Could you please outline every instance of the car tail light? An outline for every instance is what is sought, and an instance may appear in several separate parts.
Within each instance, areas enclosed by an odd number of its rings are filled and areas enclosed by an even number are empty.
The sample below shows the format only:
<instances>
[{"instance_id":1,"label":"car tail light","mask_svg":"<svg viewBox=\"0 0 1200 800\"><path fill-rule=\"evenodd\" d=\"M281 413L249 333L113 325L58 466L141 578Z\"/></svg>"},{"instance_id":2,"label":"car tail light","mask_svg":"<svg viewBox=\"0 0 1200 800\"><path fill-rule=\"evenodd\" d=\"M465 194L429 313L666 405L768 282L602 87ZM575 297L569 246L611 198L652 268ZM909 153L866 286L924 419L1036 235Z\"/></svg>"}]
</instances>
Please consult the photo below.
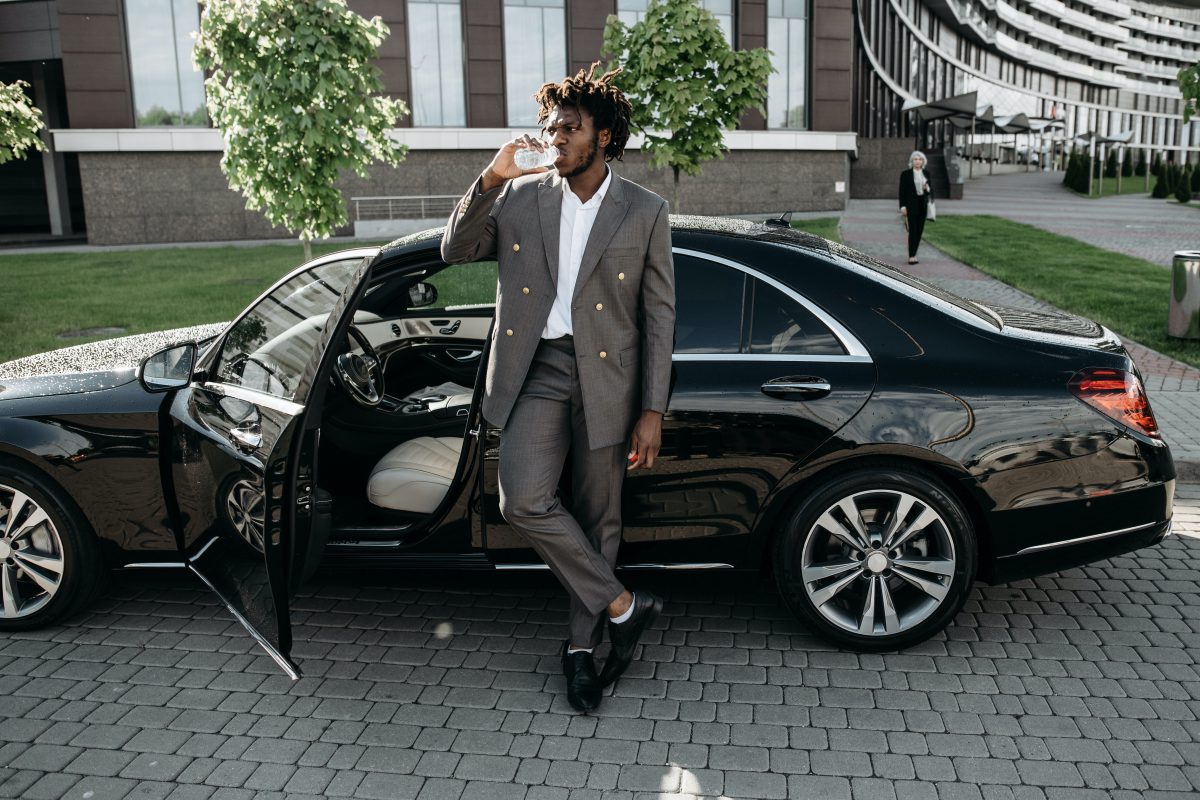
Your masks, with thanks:
<instances>
[{"instance_id":1,"label":"car tail light","mask_svg":"<svg viewBox=\"0 0 1200 800\"><path fill-rule=\"evenodd\" d=\"M1122 370L1099 368L1090 368L1078 371L1070 380L1069 387L1075 396L1105 416L1151 437L1160 438L1157 422L1141 382L1136 375Z\"/></svg>"}]
</instances>

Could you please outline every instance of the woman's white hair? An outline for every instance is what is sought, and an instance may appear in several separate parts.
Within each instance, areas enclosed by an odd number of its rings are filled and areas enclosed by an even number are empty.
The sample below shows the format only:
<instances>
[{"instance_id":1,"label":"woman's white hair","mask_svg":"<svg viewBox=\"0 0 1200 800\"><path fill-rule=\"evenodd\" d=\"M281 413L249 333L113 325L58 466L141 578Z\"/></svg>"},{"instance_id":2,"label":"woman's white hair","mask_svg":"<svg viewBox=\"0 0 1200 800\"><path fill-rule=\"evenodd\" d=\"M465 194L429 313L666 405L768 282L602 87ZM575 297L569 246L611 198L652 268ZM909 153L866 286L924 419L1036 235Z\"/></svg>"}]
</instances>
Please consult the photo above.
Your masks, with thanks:
<instances>
[{"instance_id":1,"label":"woman's white hair","mask_svg":"<svg viewBox=\"0 0 1200 800\"><path fill-rule=\"evenodd\" d=\"M924 153L918 150L914 150L910 155L908 161L908 167L913 169L913 161L919 157L927 166L928 160Z\"/></svg>"}]
</instances>

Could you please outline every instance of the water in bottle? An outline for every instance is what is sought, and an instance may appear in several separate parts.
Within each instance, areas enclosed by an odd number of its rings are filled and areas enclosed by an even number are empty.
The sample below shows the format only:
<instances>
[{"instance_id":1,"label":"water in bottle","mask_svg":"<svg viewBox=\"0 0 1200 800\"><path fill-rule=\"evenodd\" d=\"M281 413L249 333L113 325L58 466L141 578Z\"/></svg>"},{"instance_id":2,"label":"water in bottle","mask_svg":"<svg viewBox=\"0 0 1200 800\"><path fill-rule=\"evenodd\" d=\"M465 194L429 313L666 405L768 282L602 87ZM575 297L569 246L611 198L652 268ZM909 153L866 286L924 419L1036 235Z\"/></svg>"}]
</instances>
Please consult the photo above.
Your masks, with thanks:
<instances>
[{"instance_id":1,"label":"water in bottle","mask_svg":"<svg viewBox=\"0 0 1200 800\"><path fill-rule=\"evenodd\" d=\"M559 156L557 148L551 145L547 145L545 150L540 152L533 149L518 149L514 155L514 161L517 167L522 170L529 170L552 166L554 162Z\"/></svg>"}]
</instances>

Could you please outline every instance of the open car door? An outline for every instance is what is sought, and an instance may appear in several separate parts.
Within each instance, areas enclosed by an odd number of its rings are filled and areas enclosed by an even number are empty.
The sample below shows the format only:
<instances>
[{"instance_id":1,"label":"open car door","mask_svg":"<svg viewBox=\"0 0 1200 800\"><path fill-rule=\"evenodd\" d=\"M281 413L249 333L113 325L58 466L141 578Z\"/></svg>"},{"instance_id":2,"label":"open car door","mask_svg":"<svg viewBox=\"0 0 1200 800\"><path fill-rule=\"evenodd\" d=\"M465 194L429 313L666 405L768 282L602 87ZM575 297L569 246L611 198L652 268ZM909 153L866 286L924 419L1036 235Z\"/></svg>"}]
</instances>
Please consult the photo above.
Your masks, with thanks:
<instances>
[{"instance_id":1,"label":"open car door","mask_svg":"<svg viewBox=\"0 0 1200 800\"><path fill-rule=\"evenodd\" d=\"M290 596L318 564L329 530L328 503L321 503L316 487L315 456L320 420L319 410L326 384L316 382L345 340L352 309L367 285L372 251L359 250L319 258L288 276L249 307L202 356L190 383L175 394L169 406L170 468L179 549L188 567L220 597L237 619L294 680L300 671L291 658Z\"/></svg>"}]
</instances>

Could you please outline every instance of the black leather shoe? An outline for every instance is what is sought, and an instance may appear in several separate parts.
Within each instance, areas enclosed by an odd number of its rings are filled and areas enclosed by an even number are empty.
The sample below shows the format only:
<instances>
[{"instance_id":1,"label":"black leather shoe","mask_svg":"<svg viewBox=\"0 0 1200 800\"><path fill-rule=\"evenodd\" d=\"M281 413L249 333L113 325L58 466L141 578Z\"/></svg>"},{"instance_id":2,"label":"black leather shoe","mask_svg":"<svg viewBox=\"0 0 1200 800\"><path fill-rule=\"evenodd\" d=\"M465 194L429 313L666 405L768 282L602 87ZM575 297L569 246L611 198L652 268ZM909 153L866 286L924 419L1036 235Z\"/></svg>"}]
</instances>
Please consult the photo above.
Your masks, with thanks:
<instances>
[{"instance_id":1,"label":"black leather shoe","mask_svg":"<svg viewBox=\"0 0 1200 800\"><path fill-rule=\"evenodd\" d=\"M663 606L662 598L648 592L639 592L635 594L633 615L625 622L618 624L608 620L608 627L611 649L599 677L600 687L607 686L615 682L627 669L633 658L636 647L642 635L653 623L661 613Z\"/></svg>"},{"instance_id":2,"label":"black leather shoe","mask_svg":"<svg viewBox=\"0 0 1200 800\"><path fill-rule=\"evenodd\" d=\"M564 643L562 661L567 687L567 698L572 707L581 712L593 711L600 705L602 688L596 673L592 653L584 652L568 653L569 643Z\"/></svg>"}]
</instances>

